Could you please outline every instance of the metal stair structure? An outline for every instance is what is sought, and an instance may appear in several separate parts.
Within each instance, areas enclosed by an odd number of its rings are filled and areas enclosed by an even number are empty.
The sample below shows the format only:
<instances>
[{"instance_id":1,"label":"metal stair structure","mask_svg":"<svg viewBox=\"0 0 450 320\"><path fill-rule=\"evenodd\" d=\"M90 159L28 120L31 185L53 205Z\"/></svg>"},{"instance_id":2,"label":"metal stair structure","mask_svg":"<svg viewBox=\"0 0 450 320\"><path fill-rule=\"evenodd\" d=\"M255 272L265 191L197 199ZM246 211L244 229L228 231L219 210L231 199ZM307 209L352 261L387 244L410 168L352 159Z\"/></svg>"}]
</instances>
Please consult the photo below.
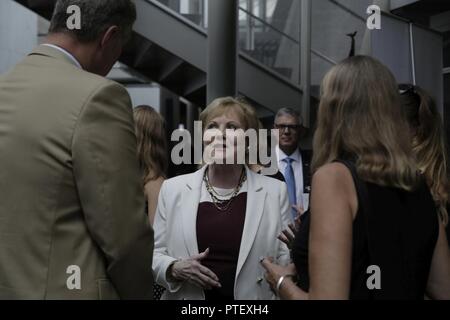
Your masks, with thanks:
<instances>
[{"instance_id":1,"label":"metal stair structure","mask_svg":"<svg viewBox=\"0 0 450 320\"><path fill-rule=\"evenodd\" d=\"M138 16L134 29L133 36L119 60L133 70L182 97L197 106L204 107L206 103L207 55L207 31L194 23L189 19L175 12L160 2L153 0L135 0ZM251 57L245 51L240 51L238 57L238 91L256 106L262 114L276 112L280 107L289 106L300 106L302 99L302 88L297 84ZM45 18L50 19L56 0L15 0Z\"/></svg>"},{"instance_id":2,"label":"metal stair structure","mask_svg":"<svg viewBox=\"0 0 450 320\"><path fill-rule=\"evenodd\" d=\"M413 1L402 6L396 6L392 8L391 12L396 15L412 21L417 24L422 25L428 27L432 27L430 24L430 18L438 14L446 11L450 11L450 1L442 0L420 0L418 1Z\"/></svg>"}]
</instances>

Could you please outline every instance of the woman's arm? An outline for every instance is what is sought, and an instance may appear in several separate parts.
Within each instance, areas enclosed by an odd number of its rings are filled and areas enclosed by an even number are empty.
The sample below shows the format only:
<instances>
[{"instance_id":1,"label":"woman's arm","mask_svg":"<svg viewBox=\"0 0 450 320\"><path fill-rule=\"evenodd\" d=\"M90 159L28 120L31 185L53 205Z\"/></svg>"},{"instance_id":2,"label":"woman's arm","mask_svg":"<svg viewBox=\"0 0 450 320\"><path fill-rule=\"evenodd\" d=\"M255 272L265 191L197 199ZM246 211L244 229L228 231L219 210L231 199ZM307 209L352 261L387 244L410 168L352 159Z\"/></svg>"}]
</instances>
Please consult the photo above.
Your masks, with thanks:
<instances>
[{"instance_id":1,"label":"woman's arm","mask_svg":"<svg viewBox=\"0 0 450 320\"><path fill-rule=\"evenodd\" d=\"M285 300L309 300L309 294L297 286L293 281L291 277L289 277L285 279L280 287L279 291L279 295L280 299Z\"/></svg>"},{"instance_id":2,"label":"woman's arm","mask_svg":"<svg viewBox=\"0 0 450 320\"><path fill-rule=\"evenodd\" d=\"M435 247L427 286L427 294L430 298L440 300L450 300L450 250L448 245L446 233L444 225L440 221L438 240Z\"/></svg>"},{"instance_id":3,"label":"woman's arm","mask_svg":"<svg viewBox=\"0 0 450 320\"><path fill-rule=\"evenodd\" d=\"M325 166L318 170L313 178L311 200L311 223L309 249L309 264L310 284L309 299L315 300L332 299L348 299L350 293L353 220L357 210L357 200L356 191L350 171L343 165L339 163L333 163Z\"/></svg>"},{"instance_id":4,"label":"woman's arm","mask_svg":"<svg viewBox=\"0 0 450 320\"><path fill-rule=\"evenodd\" d=\"M311 226L309 254L310 284L310 292L306 293L294 283L290 275L294 274L292 266L284 267L275 264L269 259L265 259L261 262L267 271L266 278L274 291L278 285L278 293L280 298L289 300L344 299L349 299L351 268L352 240L352 228L354 217L357 211L357 197L352 177L349 171L343 164L328 164L321 169L313 176L311 200ZM281 276L286 276L283 281L279 283Z\"/></svg>"},{"instance_id":5,"label":"woman's arm","mask_svg":"<svg viewBox=\"0 0 450 320\"><path fill-rule=\"evenodd\" d=\"M271 287L272 291L276 293L280 299L285 300L308 300L308 293L305 292L294 283L292 279L296 274L297 272L293 263L287 266L283 266L273 263L273 258L266 258L260 262L266 270L265 278ZM285 277L282 280L281 277Z\"/></svg>"},{"instance_id":6,"label":"woman's arm","mask_svg":"<svg viewBox=\"0 0 450 320\"><path fill-rule=\"evenodd\" d=\"M145 186L145 194L147 199L148 205L148 217L151 225L153 226L157 207L158 203L158 199L161 187L164 181L165 180L161 177L157 179L149 181Z\"/></svg>"}]
</instances>

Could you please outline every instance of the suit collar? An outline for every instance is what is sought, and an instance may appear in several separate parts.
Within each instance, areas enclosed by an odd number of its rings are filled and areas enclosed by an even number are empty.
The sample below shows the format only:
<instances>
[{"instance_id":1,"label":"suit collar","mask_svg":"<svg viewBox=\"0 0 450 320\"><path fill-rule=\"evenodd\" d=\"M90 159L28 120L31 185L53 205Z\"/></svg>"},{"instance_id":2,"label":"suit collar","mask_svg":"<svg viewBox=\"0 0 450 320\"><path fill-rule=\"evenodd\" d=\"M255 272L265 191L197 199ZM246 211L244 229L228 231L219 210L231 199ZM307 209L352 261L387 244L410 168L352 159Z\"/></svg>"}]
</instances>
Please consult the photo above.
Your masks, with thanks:
<instances>
[{"instance_id":1,"label":"suit collar","mask_svg":"<svg viewBox=\"0 0 450 320\"><path fill-rule=\"evenodd\" d=\"M199 204L201 196L201 190L204 174L208 166L203 166L201 169L190 175L189 175L186 183L186 187L182 193L181 199L178 210L182 210L183 230L185 244L190 257L199 254L198 249L196 223Z\"/></svg>"},{"instance_id":2,"label":"suit collar","mask_svg":"<svg viewBox=\"0 0 450 320\"><path fill-rule=\"evenodd\" d=\"M247 195L246 215L240 248L236 273L236 279L237 279L249 255L254 243L264 211L265 203L267 192L261 184L263 177L249 170L247 171L248 183L248 187L249 191Z\"/></svg>"},{"instance_id":3,"label":"suit collar","mask_svg":"<svg viewBox=\"0 0 450 320\"><path fill-rule=\"evenodd\" d=\"M200 169L192 174L191 173L191 177L186 183L187 188L190 190L200 189L202 185L204 175L207 168L206 164L205 166L204 166Z\"/></svg>"},{"instance_id":4,"label":"suit collar","mask_svg":"<svg viewBox=\"0 0 450 320\"><path fill-rule=\"evenodd\" d=\"M37 47L28 55L40 55L54 58L60 61L62 61L71 64L77 68L81 68L81 65L79 63L72 55L61 48L56 48L52 46L46 45L41 45Z\"/></svg>"},{"instance_id":5,"label":"suit collar","mask_svg":"<svg viewBox=\"0 0 450 320\"><path fill-rule=\"evenodd\" d=\"M296 162L301 162L301 153L299 148L297 148L293 154L289 156L284 153L278 145L276 148L276 151L279 163L280 162L287 158L293 159Z\"/></svg>"}]
</instances>

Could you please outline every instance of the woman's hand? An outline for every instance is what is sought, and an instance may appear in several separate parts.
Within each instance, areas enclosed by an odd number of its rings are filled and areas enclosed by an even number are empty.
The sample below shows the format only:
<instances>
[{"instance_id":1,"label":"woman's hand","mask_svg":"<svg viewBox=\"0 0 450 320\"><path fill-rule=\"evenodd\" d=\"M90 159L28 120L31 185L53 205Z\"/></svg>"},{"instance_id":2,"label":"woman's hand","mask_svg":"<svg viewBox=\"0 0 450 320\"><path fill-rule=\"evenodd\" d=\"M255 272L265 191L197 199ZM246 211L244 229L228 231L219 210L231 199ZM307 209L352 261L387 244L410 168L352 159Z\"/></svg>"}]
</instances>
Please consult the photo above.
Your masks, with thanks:
<instances>
[{"instance_id":1,"label":"woman's hand","mask_svg":"<svg viewBox=\"0 0 450 320\"><path fill-rule=\"evenodd\" d=\"M282 266L278 265L273 262L273 258L265 258L261 263L263 267L264 267L266 271L265 276L266 281L268 282L273 292L277 293L276 290L277 284L279 280L282 276L286 277L287 276L296 276L297 272L294 264L290 264L287 266Z\"/></svg>"},{"instance_id":2,"label":"woman's hand","mask_svg":"<svg viewBox=\"0 0 450 320\"><path fill-rule=\"evenodd\" d=\"M302 216L304 212L303 207L299 206L293 205L293 207L297 212L298 213L296 219L295 217L294 223L290 223L288 226L289 228L282 231L282 232L277 238L281 241L286 244L289 249L291 249L292 248L296 233L298 232L301 222L301 216Z\"/></svg>"},{"instance_id":3,"label":"woman's hand","mask_svg":"<svg viewBox=\"0 0 450 320\"><path fill-rule=\"evenodd\" d=\"M271 288L274 293L278 295L280 299L289 300L309 300L309 295L296 285L292 280L292 278L295 278L297 274L295 266L291 264L285 267L273 263L273 258L266 258L261 262L266 271L265 277ZM281 277L284 277L282 281L278 283L281 279ZM277 293L277 289L279 290Z\"/></svg>"},{"instance_id":4,"label":"woman's hand","mask_svg":"<svg viewBox=\"0 0 450 320\"><path fill-rule=\"evenodd\" d=\"M209 252L209 248L198 255L191 257L187 259L178 261L173 264L171 268L170 273L171 277L179 281L186 281L195 285L203 289L210 290L213 288L220 288L221 285L217 276L209 269L201 264L201 261L206 258Z\"/></svg>"}]
</instances>

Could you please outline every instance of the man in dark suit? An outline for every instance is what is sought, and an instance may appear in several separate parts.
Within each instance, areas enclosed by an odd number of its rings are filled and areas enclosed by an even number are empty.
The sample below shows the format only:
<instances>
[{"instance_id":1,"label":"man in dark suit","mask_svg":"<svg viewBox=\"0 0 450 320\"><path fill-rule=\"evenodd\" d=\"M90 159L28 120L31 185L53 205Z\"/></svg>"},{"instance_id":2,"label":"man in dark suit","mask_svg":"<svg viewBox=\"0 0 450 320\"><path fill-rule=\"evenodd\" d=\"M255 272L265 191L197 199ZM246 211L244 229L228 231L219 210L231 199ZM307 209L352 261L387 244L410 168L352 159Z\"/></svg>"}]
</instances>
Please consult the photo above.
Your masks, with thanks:
<instances>
[{"instance_id":1,"label":"man in dark suit","mask_svg":"<svg viewBox=\"0 0 450 320\"><path fill-rule=\"evenodd\" d=\"M152 298L152 272L153 232L145 215L143 191L138 165L131 101L127 91L119 84L104 78L119 57L136 18L136 8L130 0L58 0L45 44L38 47L0 80L0 299L141 299ZM76 4L81 10L81 29L69 30L67 26L67 8Z\"/></svg>"},{"instance_id":2,"label":"man in dark suit","mask_svg":"<svg viewBox=\"0 0 450 320\"><path fill-rule=\"evenodd\" d=\"M276 150L279 171L284 175L288 189L289 197L291 205L295 205L305 210L309 207L309 195L311 187L311 175L310 171L311 155L310 151L302 150L299 145L299 141L301 137L302 127L303 122L298 112L291 108L284 108L279 110L275 118L274 127L279 130L278 144ZM297 210L293 209L292 213L294 219L298 211Z\"/></svg>"}]
</instances>

